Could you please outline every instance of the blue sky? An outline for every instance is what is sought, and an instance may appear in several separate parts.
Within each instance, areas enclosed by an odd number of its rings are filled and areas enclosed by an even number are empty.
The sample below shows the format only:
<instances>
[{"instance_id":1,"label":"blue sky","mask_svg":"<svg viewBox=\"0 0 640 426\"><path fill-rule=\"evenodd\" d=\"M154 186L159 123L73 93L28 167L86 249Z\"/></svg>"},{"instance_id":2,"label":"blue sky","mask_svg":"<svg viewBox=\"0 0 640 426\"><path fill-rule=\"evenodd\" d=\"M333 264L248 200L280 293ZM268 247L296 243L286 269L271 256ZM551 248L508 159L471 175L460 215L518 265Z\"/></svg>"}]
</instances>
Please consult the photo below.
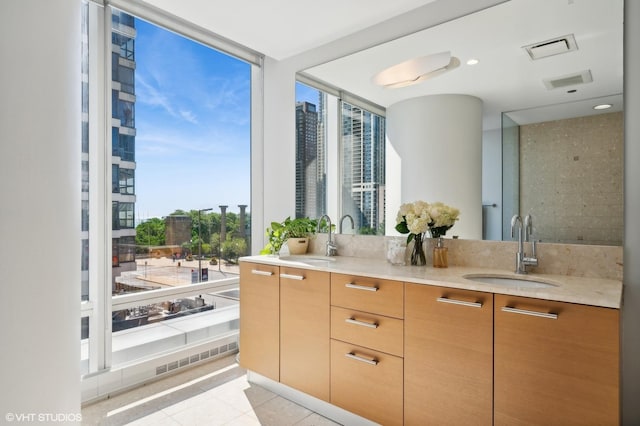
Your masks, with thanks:
<instances>
[{"instance_id":1,"label":"blue sky","mask_svg":"<svg viewBox=\"0 0 640 426\"><path fill-rule=\"evenodd\" d=\"M300 83L296 83L296 101L305 101L313 104L318 106L318 90L305 85Z\"/></svg>"},{"instance_id":2,"label":"blue sky","mask_svg":"<svg viewBox=\"0 0 640 426\"><path fill-rule=\"evenodd\" d=\"M165 216L177 209L187 210L213 207L217 212L219 204L230 205L229 210L238 212L237 204L250 204L250 65L138 19L136 23L137 36L135 41L136 69L135 75L136 93L135 117L136 121L136 212L138 220Z\"/></svg>"}]
</instances>

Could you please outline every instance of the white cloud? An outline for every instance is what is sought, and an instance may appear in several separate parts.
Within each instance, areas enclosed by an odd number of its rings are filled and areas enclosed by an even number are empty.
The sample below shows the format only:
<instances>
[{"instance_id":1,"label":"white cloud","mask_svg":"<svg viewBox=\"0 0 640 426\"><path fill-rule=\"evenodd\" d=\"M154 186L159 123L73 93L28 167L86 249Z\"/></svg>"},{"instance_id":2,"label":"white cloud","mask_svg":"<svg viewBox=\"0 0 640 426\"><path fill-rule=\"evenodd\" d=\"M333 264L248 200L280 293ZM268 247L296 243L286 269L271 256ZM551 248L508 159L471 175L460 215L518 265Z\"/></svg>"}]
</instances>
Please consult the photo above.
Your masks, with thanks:
<instances>
[{"instance_id":1,"label":"white cloud","mask_svg":"<svg viewBox=\"0 0 640 426\"><path fill-rule=\"evenodd\" d=\"M192 111L185 110L181 110L180 112L180 116L187 121L194 124L198 124L198 121L195 115Z\"/></svg>"},{"instance_id":2,"label":"white cloud","mask_svg":"<svg viewBox=\"0 0 640 426\"><path fill-rule=\"evenodd\" d=\"M166 96L160 90L148 83L146 78L139 72L136 75L136 79L137 91L136 102L146 104L152 106L159 106L171 115L173 116L177 116Z\"/></svg>"}]
</instances>

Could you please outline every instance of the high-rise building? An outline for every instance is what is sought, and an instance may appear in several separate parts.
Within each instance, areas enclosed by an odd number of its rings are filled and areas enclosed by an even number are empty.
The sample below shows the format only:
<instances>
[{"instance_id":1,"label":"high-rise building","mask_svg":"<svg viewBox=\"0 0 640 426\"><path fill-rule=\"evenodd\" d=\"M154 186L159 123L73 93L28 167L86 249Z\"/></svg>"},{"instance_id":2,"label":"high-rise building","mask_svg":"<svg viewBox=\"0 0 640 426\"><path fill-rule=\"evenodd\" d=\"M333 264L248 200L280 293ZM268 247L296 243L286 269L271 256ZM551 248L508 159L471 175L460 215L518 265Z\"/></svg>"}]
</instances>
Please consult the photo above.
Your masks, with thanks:
<instances>
[{"instance_id":1,"label":"high-rise building","mask_svg":"<svg viewBox=\"0 0 640 426\"><path fill-rule=\"evenodd\" d=\"M322 213L317 210L322 206L321 202L319 206L318 181L319 170L318 153L318 113L315 105L308 102L296 102L296 109L296 217L319 217Z\"/></svg>"},{"instance_id":2,"label":"high-rise building","mask_svg":"<svg viewBox=\"0 0 640 426\"><path fill-rule=\"evenodd\" d=\"M316 180L317 184L316 193L316 216L319 217L328 212L327 205L327 143L327 99L327 94L318 90L317 133L317 157Z\"/></svg>"},{"instance_id":3,"label":"high-rise building","mask_svg":"<svg viewBox=\"0 0 640 426\"><path fill-rule=\"evenodd\" d=\"M136 34L134 17L114 9L112 16L112 133L112 255L113 279L121 273L135 269L135 181L135 138L136 134L135 121L135 40Z\"/></svg>"},{"instance_id":4,"label":"high-rise building","mask_svg":"<svg viewBox=\"0 0 640 426\"><path fill-rule=\"evenodd\" d=\"M343 159L342 176L342 214L349 214L353 217L357 227L362 233L364 229L371 233L375 233L384 221L385 155L385 121L383 117L344 102L342 102L342 155Z\"/></svg>"}]
</instances>

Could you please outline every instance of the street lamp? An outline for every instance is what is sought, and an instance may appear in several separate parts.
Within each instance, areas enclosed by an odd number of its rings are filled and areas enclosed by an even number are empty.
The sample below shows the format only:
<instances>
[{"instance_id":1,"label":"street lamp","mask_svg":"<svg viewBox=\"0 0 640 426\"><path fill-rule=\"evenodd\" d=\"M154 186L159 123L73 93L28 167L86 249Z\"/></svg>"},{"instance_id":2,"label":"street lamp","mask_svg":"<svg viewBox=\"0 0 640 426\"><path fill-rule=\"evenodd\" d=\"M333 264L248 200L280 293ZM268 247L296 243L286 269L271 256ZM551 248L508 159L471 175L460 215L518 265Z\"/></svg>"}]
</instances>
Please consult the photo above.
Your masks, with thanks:
<instances>
[{"instance_id":1,"label":"street lamp","mask_svg":"<svg viewBox=\"0 0 640 426\"><path fill-rule=\"evenodd\" d=\"M205 209L199 209L198 212L198 234L199 244L198 249L199 247L198 254L198 282L202 282L202 270L201 266L202 250L201 227L201 212L204 212L213 210L212 208L209 208Z\"/></svg>"}]
</instances>

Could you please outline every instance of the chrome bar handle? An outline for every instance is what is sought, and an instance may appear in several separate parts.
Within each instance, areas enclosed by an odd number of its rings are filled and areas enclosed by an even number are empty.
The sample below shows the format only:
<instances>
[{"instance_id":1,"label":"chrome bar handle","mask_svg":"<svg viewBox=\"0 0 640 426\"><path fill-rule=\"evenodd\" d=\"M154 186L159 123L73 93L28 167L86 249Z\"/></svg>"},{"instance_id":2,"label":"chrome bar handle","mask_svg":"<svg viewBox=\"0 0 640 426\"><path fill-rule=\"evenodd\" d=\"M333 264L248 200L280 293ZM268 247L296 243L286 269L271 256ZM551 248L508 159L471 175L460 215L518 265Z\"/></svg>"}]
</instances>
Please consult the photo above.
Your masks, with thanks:
<instances>
[{"instance_id":1,"label":"chrome bar handle","mask_svg":"<svg viewBox=\"0 0 640 426\"><path fill-rule=\"evenodd\" d=\"M357 320L352 317L353 318L349 318L345 319L346 324L347 323L370 328L378 328L379 324L375 322L372 323L363 321Z\"/></svg>"},{"instance_id":2,"label":"chrome bar handle","mask_svg":"<svg viewBox=\"0 0 640 426\"><path fill-rule=\"evenodd\" d=\"M374 291L372 292L378 291L378 287L365 286L352 283L347 283L346 282L345 287L353 289L369 291Z\"/></svg>"},{"instance_id":3,"label":"chrome bar handle","mask_svg":"<svg viewBox=\"0 0 640 426\"><path fill-rule=\"evenodd\" d=\"M305 277L300 275L295 275L283 273L281 273L280 276L282 278L290 279L295 280L300 280L300 281L305 279Z\"/></svg>"},{"instance_id":4,"label":"chrome bar handle","mask_svg":"<svg viewBox=\"0 0 640 426\"><path fill-rule=\"evenodd\" d=\"M354 354L355 353L350 352L350 353L345 354L346 357L354 360L366 363L370 365L376 365L380 362L379 361L375 359L370 359L364 358Z\"/></svg>"},{"instance_id":5,"label":"chrome bar handle","mask_svg":"<svg viewBox=\"0 0 640 426\"><path fill-rule=\"evenodd\" d=\"M558 314L541 312L513 308L506 306L500 309L504 312L513 313L532 316L551 319L558 319Z\"/></svg>"},{"instance_id":6,"label":"chrome bar handle","mask_svg":"<svg viewBox=\"0 0 640 426\"><path fill-rule=\"evenodd\" d=\"M273 274L273 272L268 271L264 271L253 269L251 272L252 274L264 276L272 276Z\"/></svg>"},{"instance_id":7,"label":"chrome bar handle","mask_svg":"<svg viewBox=\"0 0 640 426\"><path fill-rule=\"evenodd\" d=\"M480 308L483 306L482 303L478 302L470 302L453 299L451 299L444 297L438 297L440 298L436 298L437 302L447 303L471 307Z\"/></svg>"}]
</instances>

